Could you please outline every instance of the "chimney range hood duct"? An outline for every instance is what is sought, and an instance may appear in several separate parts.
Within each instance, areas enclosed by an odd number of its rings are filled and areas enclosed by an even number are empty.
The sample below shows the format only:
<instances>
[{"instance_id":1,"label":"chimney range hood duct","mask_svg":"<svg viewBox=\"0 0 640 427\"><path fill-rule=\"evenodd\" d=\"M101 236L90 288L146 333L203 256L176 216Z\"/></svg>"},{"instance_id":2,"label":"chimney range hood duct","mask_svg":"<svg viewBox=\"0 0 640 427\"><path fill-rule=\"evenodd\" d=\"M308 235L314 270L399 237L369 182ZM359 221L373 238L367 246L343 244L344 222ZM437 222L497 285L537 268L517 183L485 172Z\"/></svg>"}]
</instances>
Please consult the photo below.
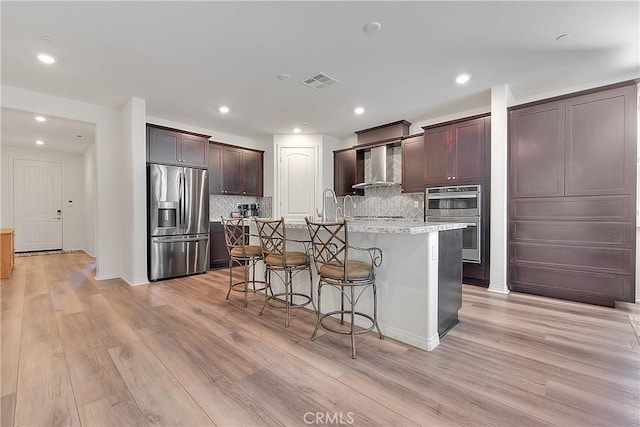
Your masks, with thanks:
<instances>
[{"instance_id":1,"label":"chimney range hood duct","mask_svg":"<svg viewBox=\"0 0 640 427\"><path fill-rule=\"evenodd\" d=\"M399 183L393 182L393 161L392 156L393 148L389 145L384 145L382 146L374 147L370 149L371 157L371 179L364 182L353 185L352 188L356 189L376 187L399 185Z\"/></svg>"}]
</instances>

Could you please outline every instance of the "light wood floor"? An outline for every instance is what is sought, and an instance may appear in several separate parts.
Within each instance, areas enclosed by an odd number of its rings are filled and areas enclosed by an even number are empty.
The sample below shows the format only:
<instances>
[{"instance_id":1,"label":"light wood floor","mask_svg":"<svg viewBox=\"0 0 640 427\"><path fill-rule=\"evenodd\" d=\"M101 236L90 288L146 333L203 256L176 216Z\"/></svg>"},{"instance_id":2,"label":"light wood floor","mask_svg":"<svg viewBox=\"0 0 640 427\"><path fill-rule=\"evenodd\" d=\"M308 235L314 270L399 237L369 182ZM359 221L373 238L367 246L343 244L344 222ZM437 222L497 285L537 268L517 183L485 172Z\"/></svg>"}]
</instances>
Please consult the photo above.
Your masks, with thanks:
<instances>
[{"instance_id":1,"label":"light wood floor","mask_svg":"<svg viewBox=\"0 0 640 427\"><path fill-rule=\"evenodd\" d=\"M256 294L245 309L237 292L226 302L227 270L131 288L121 280L95 281L93 259L82 253L18 258L12 278L2 282L1 425L41 426L208 425L304 425L308 422L365 425L580 426L584 425L631 426L640 424L640 347L627 315L638 310L633 304L611 309L517 294L505 296L467 285L460 322L431 353L370 334L358 337L358 360L350 359L348 337L321 332L315 343L309 340L315 322L311 312L295 311L289 329L284 328L282 311L271 309L258 317L261 300Z\"/></svg>"}]
</instances>

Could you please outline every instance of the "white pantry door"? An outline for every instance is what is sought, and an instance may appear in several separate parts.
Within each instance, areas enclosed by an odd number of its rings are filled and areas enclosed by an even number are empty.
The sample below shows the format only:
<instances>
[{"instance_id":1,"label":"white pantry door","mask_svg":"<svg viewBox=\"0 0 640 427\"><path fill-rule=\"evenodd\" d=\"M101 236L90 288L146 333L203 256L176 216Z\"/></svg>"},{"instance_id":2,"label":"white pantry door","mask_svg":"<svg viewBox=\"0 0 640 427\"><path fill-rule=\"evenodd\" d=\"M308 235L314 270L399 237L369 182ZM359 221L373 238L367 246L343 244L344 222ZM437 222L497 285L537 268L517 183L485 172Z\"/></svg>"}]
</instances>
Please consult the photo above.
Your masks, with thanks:
<instances>
[{"instance_id":1,"label":"white pantry door","mask_svg":"<svg viewBox=\"0 0 640 427\"><path fill-rule=\"evenodd\" d=\"M14 187L13 200L15 235L15 251L20 252L62 249L62 164L51 162L14 159Z\"/></svg>"},{"instance_id":2,"label":"white pantry door","mask_svg":"<svg viewBox=\"0 0 640 427\"><path fill-rule=\"evenodd\" d=\"M304 221L305 216L314 216L315 205L317 190L317 174L318 151L317 147L280 147L279 172L279 179L280 215L287 220Z\"/></svg>"}]
</instances>

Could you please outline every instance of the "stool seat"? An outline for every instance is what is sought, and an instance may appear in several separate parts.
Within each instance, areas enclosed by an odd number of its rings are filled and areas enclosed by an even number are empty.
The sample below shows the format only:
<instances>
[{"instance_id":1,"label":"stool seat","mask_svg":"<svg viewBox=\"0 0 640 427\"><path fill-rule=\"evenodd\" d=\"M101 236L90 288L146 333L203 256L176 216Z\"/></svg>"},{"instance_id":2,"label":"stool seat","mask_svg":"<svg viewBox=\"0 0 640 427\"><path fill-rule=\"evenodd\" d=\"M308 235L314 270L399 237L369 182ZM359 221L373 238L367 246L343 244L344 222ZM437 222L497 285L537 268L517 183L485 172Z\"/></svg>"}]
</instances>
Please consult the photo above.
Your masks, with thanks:
<instances>
[{"instance_id":1,"label":"stool seat","mask_svg":"<svg viewBox=\"0 0 640 427\"><path fill-rule=\"evenodd\" d=\"M320 265L319 274L324 277L338 280L343 279L349 280L360 279L365 279L373 274L373 267L370 263L354 260L348 260L346 272L343 264L333 263L325 263Z\"/></svg>"},{"instance_id":2,"label":"stool seat","mask_svg":"<svg viewBox=\"0 0 640 427\"><path fill-rule=\"evenodd\" d=\"M309 264L310 260L309 256L305 253L301 252L287 252L283 254L270 254L265 257L265 263L269 265L274 267L281 266L285 267L288 266L297 266L307 264Z\"/></svg>"},{"instance_id":3,"label":"stool seat","mask_svg":"<svg viewBox=\"0 0 640 427\"><path fill-rule=\"evenodd\" d=\"M262 257L261 247L257 245L246 245L243 247L235 247L230 250L230 255L234 257L241 258L258 257Z\"/></svg>"}]
</instances>

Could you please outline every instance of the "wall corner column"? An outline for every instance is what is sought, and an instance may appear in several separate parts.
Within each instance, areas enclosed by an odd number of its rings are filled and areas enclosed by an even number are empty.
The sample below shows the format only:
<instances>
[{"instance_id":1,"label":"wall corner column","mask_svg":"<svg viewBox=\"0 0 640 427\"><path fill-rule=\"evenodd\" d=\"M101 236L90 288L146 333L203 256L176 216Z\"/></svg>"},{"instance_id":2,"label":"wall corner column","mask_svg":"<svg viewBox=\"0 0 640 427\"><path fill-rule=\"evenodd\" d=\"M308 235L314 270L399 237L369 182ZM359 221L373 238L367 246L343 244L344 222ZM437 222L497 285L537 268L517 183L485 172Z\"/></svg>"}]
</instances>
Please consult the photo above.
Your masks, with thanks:
<instances>
[{"instance_id":1,"label":"wall corner column","mask_svg":"<svg viewBox=\"0 0 640 427\"><path fill-rule=\"evenodd\" d=\"M513 98L513 94L507 84L492 87L491 92L491 222L490 240L491 256L489 291L508 294L507 274L508 268L507 262L508 248L507 244L508 210L508 114L507 109Z\"/></svg>"}]
</instances>

